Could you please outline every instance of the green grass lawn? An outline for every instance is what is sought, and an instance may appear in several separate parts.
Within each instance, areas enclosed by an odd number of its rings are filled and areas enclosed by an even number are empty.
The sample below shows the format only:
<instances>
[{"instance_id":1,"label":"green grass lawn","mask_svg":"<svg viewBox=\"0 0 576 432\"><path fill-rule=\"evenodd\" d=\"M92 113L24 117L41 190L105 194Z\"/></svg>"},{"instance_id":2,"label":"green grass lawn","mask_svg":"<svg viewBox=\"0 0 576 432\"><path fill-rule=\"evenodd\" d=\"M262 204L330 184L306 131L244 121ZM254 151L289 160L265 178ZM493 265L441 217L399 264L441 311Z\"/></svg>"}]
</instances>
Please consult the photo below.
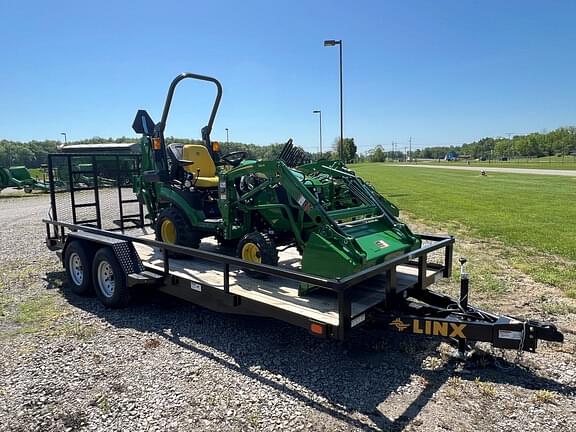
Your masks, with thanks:
<instances>
[{"instance_id":1,"label":"green grass lawn","mask_svg":"<svg viewBox=\"0 0 576 432\"><path fill-rule=\"evenodd\" d=\"M523 168L542 169L576 170L576 156L567 156L563 157L553 156L548 157L536 158L523 158L506 161L477 161L473 160L468 163L468 161L418 161L415 163L423 164L427 164L443 166L460 166L493 167Z\"/></svg>"},{"instance_id":2,"label":"green grass lawn","mask_svg":"<svg viewBox=\"0 0 576 432\"><path fill-rule=\"evenodd\" d=\"M475 172L465 171L420 169L396 167L385 164L358 164L353 167L357 173L373 184L382 194L409 214L439 227L455 230L477 238L495 239L518 249L518 257L524 257L524 265L528 264L535 251L541 254L551 254L576 262L576 178L570 177L540 176L492 173L484 177ZM534 263L532 275L540 271L540 280L570 287L576 286L576 270L574 263L567 265L552 261Z\"/></svg>"},{"instance_id":3,"label":"green grass lawn","mask_svg":"<svg viewBox=\"0 0 576 432\"><path fill-rule=\"evenodd\" d=\"M45 174L44 170L41 168L30 168L28 169L32 178L43 180L43 178ZM46 177L47 179L47 174Z\"/></svg>"}]
</instances>

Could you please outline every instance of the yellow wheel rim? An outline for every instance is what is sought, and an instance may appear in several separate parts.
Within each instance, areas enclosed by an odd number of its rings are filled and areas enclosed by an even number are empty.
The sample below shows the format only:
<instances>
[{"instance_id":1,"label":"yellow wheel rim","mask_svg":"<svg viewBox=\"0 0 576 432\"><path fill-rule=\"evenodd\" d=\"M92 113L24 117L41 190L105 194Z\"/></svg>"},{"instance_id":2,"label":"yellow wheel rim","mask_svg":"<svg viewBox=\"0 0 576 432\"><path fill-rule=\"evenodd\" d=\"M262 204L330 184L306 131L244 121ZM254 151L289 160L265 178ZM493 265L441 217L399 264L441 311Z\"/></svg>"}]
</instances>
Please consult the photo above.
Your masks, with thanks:
<instances>
[{"instance_id":1,"label":"yellow wheel rim","mask_svg":"<svg viewBox=\"0 0 576 432\"><path fill-rule=\"evenodd\" d=\"M242 259L248 261L256 263L261 263L261 256L259 247L253 243L247 243L242 247L241 254Z\"/></svg>"},{"instance_id":2,"label":"yellow wheel rim","mask_svg":"<svg viewBox=\"0 0 576 432\"><path fill-rule=\"evenodd\" d=\"M171 220L166 219L162 222L161 229L161 237L163 242L174 244L176 243L176 239L177 235L176 232L176 228L174 224Z\"/></svg>"}]
</instances>

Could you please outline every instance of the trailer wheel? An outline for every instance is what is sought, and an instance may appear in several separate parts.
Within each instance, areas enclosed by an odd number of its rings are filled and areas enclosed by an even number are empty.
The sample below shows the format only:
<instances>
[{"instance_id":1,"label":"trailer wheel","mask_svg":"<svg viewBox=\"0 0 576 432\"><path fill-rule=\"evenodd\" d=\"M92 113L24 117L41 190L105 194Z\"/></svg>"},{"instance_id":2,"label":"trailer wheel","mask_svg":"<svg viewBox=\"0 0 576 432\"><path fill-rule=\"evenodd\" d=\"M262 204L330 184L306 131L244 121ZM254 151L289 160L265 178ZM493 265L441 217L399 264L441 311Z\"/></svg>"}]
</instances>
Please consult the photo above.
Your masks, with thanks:
<instances>
[{"instance_id":1,"label":"trailer wheel","mask_svg":"<svg viewBox=\"0 0 576 432\"><path fill-rule=\"evenodd\" d=\"M237 251L237 256L243 260L255 263L260 263L275 266L278 262L278 252L273 239L267 234L260 233L256 231L243 236L238 244ZM250 276L257 279L264 279L268 277L268 275L252 270L243 270Z\"/></svg>"},{"instance_id":2,"label":"trailer wheel","mask_svg":"<svg viewBox=\"0 0 576 432\"><path fill-rule=\"evenodd\" d=\"M126 276L111 248L106 247L98 250L94 257L92 265L92 270L93 282L96 294L102 304L110 308L118 308L126 306L131 301L131 295L130 290L126 282Z\"/></svg>"},{"instance_id":3,"label":"trailer wheel","mask_svg":"<svg viewBox=\"0 0 576 432\"><path fill-rule=\"evenodd\" d=\"M182 211L174 207L170 207L161 211L156 223L155 230L157 240L162 242L194 248L198 248L201 240L199 235L193 230L189 222L184 215ZM186 258L190 258L189 256L185 256Z\"/></svg>"},{"instance_id":4,"label":"trailer wheel","mask_svg":"<svg viewBox=\"0 0 576 432\"><path fill-rule=\"evenodd\" d=\"M90 257L80 241L75 240L70 242L66 248L64 256L64 264L67 276L72 292L78 295L87 296L93 293L91 266Z\"/></svg>"}]
</instances>

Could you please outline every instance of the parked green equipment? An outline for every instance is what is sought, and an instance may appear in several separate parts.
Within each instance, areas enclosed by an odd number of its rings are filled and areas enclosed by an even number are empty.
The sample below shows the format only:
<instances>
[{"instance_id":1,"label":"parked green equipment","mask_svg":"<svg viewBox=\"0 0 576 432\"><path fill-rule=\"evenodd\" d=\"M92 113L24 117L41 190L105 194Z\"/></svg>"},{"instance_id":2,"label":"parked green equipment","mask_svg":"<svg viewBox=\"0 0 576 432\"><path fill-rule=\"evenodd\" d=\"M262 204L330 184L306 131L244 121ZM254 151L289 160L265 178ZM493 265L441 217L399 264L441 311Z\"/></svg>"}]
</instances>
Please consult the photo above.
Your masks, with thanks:
<instances>
[{"instance_id":1,"label":"parked green equipment","mask_svg":"<svg viewBox=\"0 0 576 432\"><path fill-rule=\"evenodd\" d=\"M420 247L421 240L399 221L397 208L340 161L320 161L306 164L304 152L288 140L278 159L264 161L248 160L246 152L221 153L219 143L211 141L210 135L222 95L222 85L214 78L184 72L170 84L160 123L154 123L146 111L139 110L132 126L137 133L141 133L142 173L135 181L134 190L145 205L158 239L164 242L198 248L203 237L215 236L223 246L234 247L238 256L248 261L276 266L278 259L278 247L295 245L302 255L302 270L308 273L331 278L344 277ZM207 125L201 130L203 145L165 144L164 134L171 102L177 84L187 78L210 82L216 86L217 92Z\"/></svg>"},{"instance_id":2,"label":"parked green equipment","mask_svg":"<svg viewBox=\"0 0 576 432\"><path fill-rule=\"evenodd\" d=\"M48 185L33 178L30 174L29 170L24 166L15 166L7 169L0 167L0 190L5 188L12 187L20 189L24 189L25 193L30 193L34 190L39 190L45 192L49 191Z\"/></svg>"}]
</instances>

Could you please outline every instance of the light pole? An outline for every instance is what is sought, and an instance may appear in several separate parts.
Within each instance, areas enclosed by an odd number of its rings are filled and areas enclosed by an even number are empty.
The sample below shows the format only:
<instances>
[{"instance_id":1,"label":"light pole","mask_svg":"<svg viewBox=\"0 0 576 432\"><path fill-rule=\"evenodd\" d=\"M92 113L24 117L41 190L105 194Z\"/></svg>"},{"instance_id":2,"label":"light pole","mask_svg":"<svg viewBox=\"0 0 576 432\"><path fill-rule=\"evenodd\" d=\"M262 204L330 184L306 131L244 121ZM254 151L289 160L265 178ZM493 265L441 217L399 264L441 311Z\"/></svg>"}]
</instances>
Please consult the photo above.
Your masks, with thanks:
<instances>
[{"instance_id":1,"label":"light pole","mask_svg":"<svg viewBox=\"0 0 576 432\"><path fill-rule=\"evenodd\" d=\"M322 143L323 145L322 138L322 111L320 110L314 110L313 113L315 114L319 114L319 140L320 147L319 145L320 154L320 158L322 158Z\"/></svg>"},{"instance_id":2,"label":"light pole","mask_svg":"<svg viewBox=\"0 0 576 432\"><path fill-rule=\"evenodd\" d=\"M343 72L342 49L342 40L324 40L324 46L327 47L338 45L339 47L339 60L340 82L340 134L339 157L343 161Z\"/></svg>"},{"instance_id":3,"label":"light pole","mask_svg":"<svg viewBox=\"0 0 576 432\"><path fill-rule=\"evenodd\" d=\"M64 136L64 142L65 140L64 144L66 147L67 143L67 136L66 132L61 132L63 133L59 133Z\"/></svg>"},{"instance_id":4,"label":"light pole","mask_svg":"<svg viewBox=\"0 0 576 432\"><path fill-rule=\"evenodd\" d=\"M227 137L226 142L228 146L229 143L229 129L227 128L225 128L226 132L226 139Z\"/></svg>"}]
</instances>

